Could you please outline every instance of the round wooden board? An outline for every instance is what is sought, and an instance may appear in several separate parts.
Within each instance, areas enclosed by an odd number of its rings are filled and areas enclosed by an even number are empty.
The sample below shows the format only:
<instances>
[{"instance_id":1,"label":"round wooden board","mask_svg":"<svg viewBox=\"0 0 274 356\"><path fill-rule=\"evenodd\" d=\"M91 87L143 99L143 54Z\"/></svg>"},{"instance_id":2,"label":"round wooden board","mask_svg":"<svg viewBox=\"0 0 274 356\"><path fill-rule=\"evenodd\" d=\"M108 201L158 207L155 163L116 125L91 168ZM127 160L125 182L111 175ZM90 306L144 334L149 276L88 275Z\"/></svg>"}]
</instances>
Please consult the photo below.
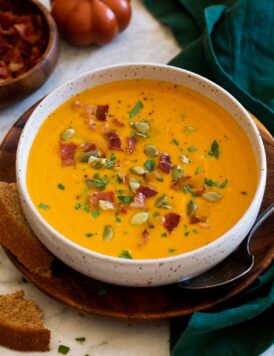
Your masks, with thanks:
<instances>
[{"instance_id":1,"label":"round wooden board","mask_svg":"<svg viewBox=\"0 0 274 356\"><path fill-rule=\"evenodd\" d=\"M58 260L54 260L53 275L51 279L44 278L30 272L21 265L16 258L6 251L8 256L14 264L32 283L49 296L81 311L106 316L127 319L165 319L189 314L219 305L242 291L252 283L272 262L274 255L274 246L273 242L274 232L274 218L267 221L254 238L252 242L252 251L255 256L255 265L251 272L237 284L228 288L206 292L184 290L175 285L153 288L129 288L111 285L89 278L73 270ZM23 128L34 107L32 107L21 117L8 133L0 148L0 181L15 182L15 158L18 141ZM264 141L268 162L268 182L262 208L265 208L274 201L274 141L272 137L262 125L257 123Z\"/></svg>"}]
</instances>

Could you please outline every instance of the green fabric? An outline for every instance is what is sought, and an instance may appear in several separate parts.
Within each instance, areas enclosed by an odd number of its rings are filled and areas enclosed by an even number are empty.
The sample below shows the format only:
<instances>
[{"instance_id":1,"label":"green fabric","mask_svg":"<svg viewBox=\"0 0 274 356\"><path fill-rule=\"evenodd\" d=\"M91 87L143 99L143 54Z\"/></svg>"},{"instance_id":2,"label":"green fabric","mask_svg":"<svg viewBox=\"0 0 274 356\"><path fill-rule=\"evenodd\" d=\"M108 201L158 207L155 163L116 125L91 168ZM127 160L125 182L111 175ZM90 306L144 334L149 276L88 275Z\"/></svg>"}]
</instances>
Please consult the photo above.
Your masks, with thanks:
<instances>
[{"instance_id":1,"label":"green fabric","mask_svg":"<svg viewBox=\"0 0 274 356\"><path fill-rule=\"evenodd\" d=\"M202 75L214 81L226 89L233 95L267 127L274 136L274 1L268 0L150 0L143 0L147 6L157 18L171 28L178 42L185 49L169 64L187 69Z\"/></svg>"},{"instance_id":2,"label":"green fabric","mask_svg":"<svg viewBox=\"0 0 274 356\"><path fill-rule=\"evenodd\" d=\"M183 51L169 64L193 71L214 81L226 89L233 95L267 127L274 136L274 1L268 0L144 0L149 10L162 22L170 27ZM233 305L226 304L226 308L216 311L194 313L189 320L182 318L172 321L171 328L172 356L198 355L213 356L257 356L270 346L274 341L273 305L274 301L274 266L258 280L256 285L249 289L239 297L233 299Z\"/></svg>"}]
</instances>

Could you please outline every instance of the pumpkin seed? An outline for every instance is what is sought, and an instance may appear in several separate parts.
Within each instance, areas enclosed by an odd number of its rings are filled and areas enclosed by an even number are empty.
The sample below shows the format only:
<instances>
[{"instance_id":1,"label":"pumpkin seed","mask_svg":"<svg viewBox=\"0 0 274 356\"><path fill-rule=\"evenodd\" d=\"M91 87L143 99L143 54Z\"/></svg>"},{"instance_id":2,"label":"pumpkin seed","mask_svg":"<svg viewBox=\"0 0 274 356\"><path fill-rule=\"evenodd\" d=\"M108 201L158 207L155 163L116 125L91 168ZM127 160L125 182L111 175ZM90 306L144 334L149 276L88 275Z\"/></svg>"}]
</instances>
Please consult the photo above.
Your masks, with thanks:
<instances>
[{"instance_id":1,"label":"pumpkin seed","mask_svg":"<svg viewBox=\"0 0 274 356\"><path fill-rule=\"evenodd\" d=\"M114 233L112 227L108 225L107 224L104 228L103 232L103 236L102 237L104 241L111 241L113 239Z\"/></svg>"},{"instance_id":2,"label":"pumpkin seed","mask_svg":"<svg viewBox=\"0 0 274 356\"><path fill-rule=\"evenodd\" d=\"M90 156L92 156L98 158L100 157L100 153L97 151L89 151L84 153L83 153L80 158L79 160L83 163L84 162L88 162Z\"/></svg>"},{"instance_id":3,"label":"pumpkin seed","mask_svg":"<svg viewBox=\"0 0 274 356\"><path fill-rule=\"evenodd\" d=\"M155 204L157 208L172 209L172 205L171 207L168 203L168 199L167 195L164 195L162 196L157 199Z\"/></svg>"},{"instance_id":4,"label":"pumpkin seed","mask_svg":"<svg viewBox=\"0 0 274 356\"><path fill-rule=\"evenodd\" d=\"M99 158L92 156L90 156L88 160L88 162L93 168L98 169L107 168L109 163L109 161L107 159L103 158Z\"/></svg>"},{"instance_id":5,"label":"pumpkin seed","mask_svg":"<svg viewBox=\"0 0 274 356\"><path fill-rule=\"evenodd\" d=\"M130 180L129 178L129 184L130 190L134 193L136 193L139 187L140 187L140 183L135 179L131 178Z\"/></svg>"},{"instance_id":6,"label":"pumpkin seed","mask_svg":"<svg viewBox=\"0 0 274 356\"><path fill-rule=\"evenodd\" d=\"M210 191L203 194L204 199L205 199L210 202L216 202L220 200L222 196L221 195L220 193L214 191Z\"/></svg>"},{"instance_id":7,"label":"pumpkin seed","mask_svg":"<svg viewBox=\"0 0 274 356\"><path fill-rule=\"evenodd\" d=\"M172 179L176 181L177 180L181 179L183 176L183 168L182 170L181 166L177 165L178 166L173 166L172 169Z\"/></svg>"},{"instance_id":8,"label":"pumpkin seed","mask_svg":"<svg viewBox=\"0 0 274 356\"><path fill-rule=\"evenodd\" d=\"M138 212L140 213L136 213L131 219L131 224L135 225L139 225L144 224L148 219L148 215L149 217L148 213L144 212Z\"/></svg>"},{"instance_id":9,"label":"pumpkin seed","mask_svg":"<svg viewBox=\"0 0 274 356\"><path fill-rule=\"evenodd\" d=\"M155 157L159 155L159 151L158 150L155 146L150 144L146 144L144 148L144 152L147 156L151 157Z\"/></svg>"},{"instance_id":10,"label":"pumpkin seed","mask_svg":"<svg viewBox=\"0 0 274 356\"><path fill-rule=\"evenodd\" d=\"M148 123L144 121L140 121L138 122L133 122L131 123L131 127L132 127L139 133L143 135L147 135L149 133L150 129L150 127Z\"/></svg>"},{"instance_id":11,"label":"pumpkin seed","mask_svg":"<svg viewBox=\"0 0 274 356\"><path fill-rule=\"evenodd\" d=\"M188 157L184 155L180 155L180 157L179 157L182 163L183 162L185 164L190 164L191 162L191 161Z\"/></svg>"},{"instance_id":12,"label":"pumpkin seed","mask_svg":"<svg viewBox=\"0 0 274 356\"><path fill-rule=\"evenodd\" d=\"M144 174L148 173L146 169L144 167L136 166L131 168L130 167L130 172L137 175L146 175Z\"/></svg>"},{"instance_id":13,"label":"pumpkin seed","mask_svg":"<svg viewBox=\"0 0 274 356\"><path fill-rule=\"evenodd\" d=\"M190 200L187 206L187 215L192 216L193 216L197 209L197 203L192 200Z\"/></svg>"},{"instance_id":14,"label":"pumpkin seed","mask_svg":"<svg viewBox=\"0 0 274 356\"><path fill-rule=\"evenodd\" d=\"M105 200L99 200L99 205L100 209L105 210L103 211L108 210L112 210L114 209L114 205L110 202Z\"/></svg>"},{"instance_id":15,"label":"pumpkin seed","mask_svg":"<svg viewBox=\"0 0 274 356\"><path fill-rule=\"evenodd\" d=\"M67 141L73 137L75 135L76 131L75 129L71 128L70 128L66 130L61 134L61 140L63 141Z\"/></svg>"}]
</instances>

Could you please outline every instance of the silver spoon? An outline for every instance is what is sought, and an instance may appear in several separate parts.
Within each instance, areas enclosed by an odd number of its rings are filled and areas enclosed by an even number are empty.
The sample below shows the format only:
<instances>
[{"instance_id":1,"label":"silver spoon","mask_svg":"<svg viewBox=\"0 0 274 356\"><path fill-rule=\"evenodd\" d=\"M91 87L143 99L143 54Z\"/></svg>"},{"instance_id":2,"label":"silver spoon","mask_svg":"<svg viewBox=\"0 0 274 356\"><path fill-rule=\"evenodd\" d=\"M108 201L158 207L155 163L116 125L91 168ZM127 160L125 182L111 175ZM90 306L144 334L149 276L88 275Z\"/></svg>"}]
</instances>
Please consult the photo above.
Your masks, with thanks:
<instances>
[{"instance_id":1,"label":"silver spoon","mask_svg":"<svg viewBox=\"0 0 274 356\"><path fill-rule=\"evenodd\" d=\"M254 264L254 256L250 252L250 242L254 234L261 225L274 211L274 203L272 203L256 220L252 228L247 236L235 251L219 264L204 273L186 281L179 282L179 286L182 288L195 290L206 289L225 286L236 281L246 275L252 268Z\"/></svg>"}]
</instances>

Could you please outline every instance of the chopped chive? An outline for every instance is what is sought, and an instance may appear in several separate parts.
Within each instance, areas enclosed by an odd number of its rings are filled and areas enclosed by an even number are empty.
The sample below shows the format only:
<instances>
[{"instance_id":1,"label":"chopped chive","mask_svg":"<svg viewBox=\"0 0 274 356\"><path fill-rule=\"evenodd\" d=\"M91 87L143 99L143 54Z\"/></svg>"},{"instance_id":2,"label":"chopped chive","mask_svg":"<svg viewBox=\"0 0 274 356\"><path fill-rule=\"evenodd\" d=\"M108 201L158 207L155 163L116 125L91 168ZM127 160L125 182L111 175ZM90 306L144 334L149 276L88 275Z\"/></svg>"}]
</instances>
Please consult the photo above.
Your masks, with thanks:
<instances>
[{"instance_id":1,"label":"chopped chive","mask_svg":"<svg viewBox=\"0 0 274 356\"><path fill-rule=\"evenodd\" d=\"M197 167L195 170L195 175L199 175L200 174L202 169L200 168L202 167Z\"/></svg>"},{"instance_id":2,"label":"chopped chive","mask_svg":"<svg viewBox=\"0 0 274 356\"><path fill-rule=\"evenodd\" d=\"M170 248L169 250L168 248L168 253L173 253L177 250L175 249Z\"/></svg>"},{"instance_id":3,"label":"chopped chive","mask_svg":"<svg viewBox=\"0 0 274 356\"><path fill-rule=\"evenodd\" d=\"M89 238L95 235L93 234L95 233L86 233L85 236Z\"/></svg>"},{"instance_id":4,"label":"chopped chive","mask_svg":"<svg viewBox=\"0 0 274 356\"><path fill-rule=\"evenodd\" d=\"M130 204L133 200L134 199L130 196L117 196L117 197L121 203L126 204Z\"/></svg>"},{"instance_id":5,"label":"chopped chive","mask_svg":"<svg viewBox=\"0 0 274 356\"><path fill-rule=\"evenodd\" d=\"M112 169L114 167L116 159L116 156L112 153L111 152L110 159L109 158L107 167L108 169Z\"/></svg>"},{"instance_id":6,"label":"chopped chive","mask_svg":"<svg viewBox=\"0 0 274 356\"><path fill-rule=\"evenodd\" d=\"M207 185L209 187L213 187L213 186L217 187L221 189L225 188L228 182L228 181L226 178L222 183L215 181L214 181L211 179L209 179L205 178L204 181L205 185Z\"/></svg>"},{"instance_id":7,"label":"chopped chive","mask_svg":"<svg viewBox=\"0 0 274 356\"><path fill-rule=\"evenodd\" d=\"M219 159L220 152L220 148L219 143L215 140L214 140L211 145L210 151L208 152L209 156L214 157L217 159Z\"/></svg>"},{"instance_id":8,"label":"chopped chive","mask_svg":"<svg viewBox=\"0 0 274 356\"><path fill-rule=\"evenodd\" d=\"M100 215L100 211L98 207L97 209L92 212L91 214L94 219L95 219Z\"/></svg>"},{"instance_id":9,"label":"chopped chive","mask_svg":"<svg viewBox=\"0 0 274 356\"><path fill-rule=\"evenodd\" d=\"M84 343L86 340L86 338L84 337L79 337L74 339L76 340L76 341L80 343Z\"/></svg>"},{"instance_id":10,"label":"chopped chive","mask_svg":"<svg viewBox=\"0 0 274 356\"><path fill-rule=\"evenodd\" d=\"M78 203L74 206L74 209L78 210L79 208L80 210L81 205L82 204Z\"/></svg>"},{"instance_id":11,"label":"chopped chive","mask_svg":"<svg viewBox=\"0 0 274 356\"><path fill-rule=\"evenodd\" d=\"M144 106L142 102L141 101L137 101L137 102L134 107L133 107L129 113L129 119L131 119L135 117L143 108Z\"/></svg>"},{"instance_id":12,"label":"chopped chive","mask_svg":"<svg viewBox=\"0 0 274 356\"><path fill-rule=\"evenodd\" d=\"M133 258L130 251L126 250L121 250L120 255L119 253L119 258L130 259L132 259Z\"/></svg>"},{"instance_id":13,"label":"chopped chive","mask_svg":"<svg viewBox=\"0 0 274 356\"><path fill-rule=\"evenodd\" d=\"M108 290L106 288L102 288L98 291L97 296L103 296L107 294Z\"/></svg>"},{"instance_id":14,"label":"chopped chive","mask_svg":"<svg viewBox=\"0 0 274 356\"><path fill-rule=\"evenodd\" d=\"M121 223L121 219L117 216L116 215L115 222L117 223Z\"/></svg>"},{"instance_id":15,"label":"chopped chive","mask_svg":"<svg viewBox=\"0 0 274 356\"><path fill-rule=\"evenodd\" d=\"M57 187L61 190L65 190L65 186L64 185L60 183L60 184L57 185Z\"/></svg>"},{"instance_id":16,"label":"chopped chive","mask_svg":"<svg viewBox=\"0 0 274 356\"><path fill-rule=\"evenodd\" d=\"M188 146L188 151L190 152L194 152L198 150L198 148L194 146L190 146L189 148Z\"/></svg>"},{"instance_id":17,"label":"chopped chive","mask_svg":"<svg viewBox=\"0 0 274 356\"><path fill-rule=\"evenodd\" d=\"M159 211L155 211L153 214L153 218L154 217L160 216L160 212Z\"/></svg>"},{"instance_id":18,"label":"chopped chive","mask_svg":"<svg viewBox=\"0 0 274 356\"><path fill-rule=\"evenodd\" d=\"M153 160L147 160L144 164L144 165L150 173L151 172L154 170L155 166L155 161Z\"/></svg>"},{"instance_id":19,"label":"chopped chive","mask_svg":"<svg viewBox=\"0 0 274 356\"><path fill-rule=\"evenodd\" d=\"M198 229L194 229L193 228L192 233L197 234L199 233L199 230Z\"/></svg>"},{"instance_id":20,"label":"chopped chive","mask_svg":"<svg viewBox=\"0 0 274 356\"><path fill-rule=\"evenodd\" d=\"M179 146L179 142L175 139L174 139L170 142L177 146Z\"/></svg>"},{"instance_id":21,"label":"chopped chive","mask_svg":"<svg viewBox=\"0 0 274 356\"><path fill-rule=\"evenodd\" d=\"M157 175L156 180L160 182L164 182L164 181L163 177L158 176Z\"/></svg>"},{"instance_id":22,"label":"chopped chive","mask_svg":"<svg viewBox=\"0 0 274 356\"><path fill-rule=\"evenodd\" d=\"M122 178L118 175L120 174L117 174L116 177L116 183L118 184L122 184L123 182Z\"/></svg>"},{"instance_id":23,"label":"chopped chive","mask_svg":"<svg viewBox=\"0 0 274 356\"><path fill-rule=\"evenodd\" d=\"M46 210L48 210L50 208L49 205L42 203L40 203L39 206L39 208Z\"/></svg>"},{"instance_id":24,"label":"chopped chive","mask_svg":"<svg viewBox=\"0 0 274 356\"><path fill-rule=\"evenodd\" d=\"M70 350L70 348L64 345L59 345L58 352L58 353L66 355Z\"/></svg>"},{"instance_id":25,"label":"chopped chive","mask_svg":"<svg viewBox=\"0 0 274 356\"><path fill-rule=\"evenodd\" d=\"M166 234L165 232L161 234L161 237L166 238L167 236L167 232Z\"/></svg>"}]
</instances>

